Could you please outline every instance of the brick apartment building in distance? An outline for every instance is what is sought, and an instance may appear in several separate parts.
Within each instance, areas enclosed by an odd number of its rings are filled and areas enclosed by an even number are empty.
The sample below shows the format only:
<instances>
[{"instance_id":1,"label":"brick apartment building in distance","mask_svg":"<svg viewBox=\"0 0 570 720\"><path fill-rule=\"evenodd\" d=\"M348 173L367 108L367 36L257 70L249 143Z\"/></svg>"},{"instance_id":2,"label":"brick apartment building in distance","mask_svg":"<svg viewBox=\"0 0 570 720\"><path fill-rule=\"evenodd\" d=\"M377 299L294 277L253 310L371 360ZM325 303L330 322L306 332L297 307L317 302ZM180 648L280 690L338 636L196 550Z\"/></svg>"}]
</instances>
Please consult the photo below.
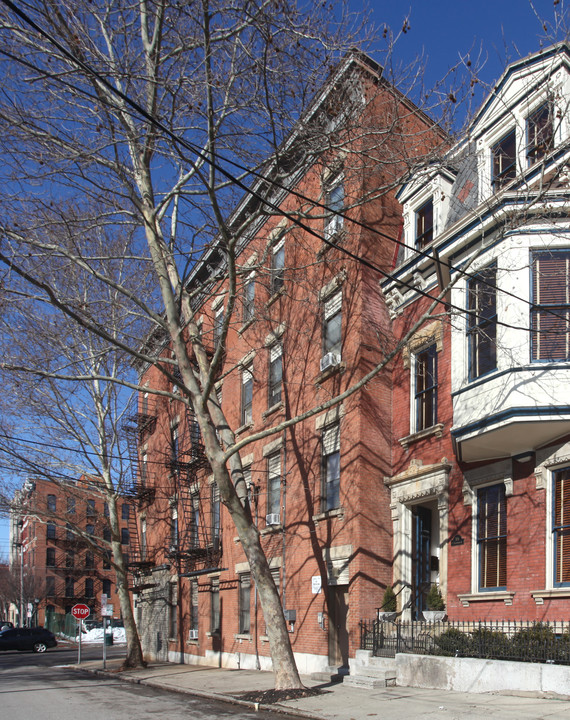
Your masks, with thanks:
<instances>
[{"instance_id":1,"label":"brick apartment building in distance","mask_svg":"<svg viewBox=\"0 0 570 720\"><path fill-rule=\"evenodd\" d=\"M110 549L105 549L110 537L107 506L103 496L92 483L82 479L77 482L53 482L43 479L34 479L26 482L16 499L17 510L12 513L10 545L12 570L22 566L24 578L24 624L44 625L50 614L68 614L76 603L86 603L90 608L93 619L100 619L101 593L107 594L108 602L114 604L114 617L120 618L120 608L116 591L115 574L111 564ZM132 505L126 500L118 505L124 551L128 555L130 547L130 537L136 522ZM33 603L33 618L27 618L27 603Z\"/></svg>"},{"instance_id":2,"label":"brick apartment building in distance","mask_svg":"<svg viewBox=\"0 0 570 720\"><path fill-rule=\"evenodd\" d=\"M281 162L292 163L291 187L278 193L279 213L269 214L243 242L238 258L239 306L229 330L222 371L215 389L225 414L238 440L316 407L359 382L393 348L389 318L379 282L393 264L402 215L393 189L406 170L403 160L441 139L432 122L381 78L381 70L364 56L352 55L337 70L303 120L303 132L318 124L329 133L330 151L316 156L287 157L287 142ZM391 377L388 367L339 404L285 430L245 446L241 453L250 504L282 602L298 667L304 673L330 666L346 666L359 643L359 619L372 616L392 578L392 525L389 493L383 478L391 474ZM158 367L143 368L140 381L148 387L128 430L136 445L133 454L135 489L139 505L140 554L130 566L136 570L135 601L145 654L153 658L269 669L268 638L248 562L210 474L195 420L181 401L152 394L174 390ZM214 246L194 269L190 289L204 288L194 306L204 344L214 350L227 307L226 280L214 280L218 266L224 276L222 257ZM248 196L234 212L236 225L257 201ZM354 132L344 132L346 118L358 116ZM292 222L291 214L305 219L303 228ZM171 357L166 343L157 353ZM391 188L375 197L377 188ZM330 211L314 206L320 200ZM360 226L333 212L340 211Z\"/></svg>"}]
</instances>

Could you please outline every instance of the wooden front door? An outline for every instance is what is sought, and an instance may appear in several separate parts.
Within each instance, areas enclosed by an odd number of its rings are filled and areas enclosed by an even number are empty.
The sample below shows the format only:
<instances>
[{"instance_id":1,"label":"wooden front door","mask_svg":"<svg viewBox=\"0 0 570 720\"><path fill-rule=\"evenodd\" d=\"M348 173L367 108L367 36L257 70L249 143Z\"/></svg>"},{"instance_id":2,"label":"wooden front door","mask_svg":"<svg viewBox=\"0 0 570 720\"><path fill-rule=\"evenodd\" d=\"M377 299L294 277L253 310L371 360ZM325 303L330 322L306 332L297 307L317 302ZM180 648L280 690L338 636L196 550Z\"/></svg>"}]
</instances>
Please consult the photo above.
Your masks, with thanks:
<instances>
[{"instance_id":1,"label":"wooden front door","mask_svg":"<svg viewBox=\"0 0 570 720\"><path fill-rule=\"evenodd\" d=\"M329 625L329 664L333 666L342 667L348 667L349 649L349 640L347 623L348 617L348 588L345 584L338 586L329 586L328 591Z\"/></svg>"}]
</instances>

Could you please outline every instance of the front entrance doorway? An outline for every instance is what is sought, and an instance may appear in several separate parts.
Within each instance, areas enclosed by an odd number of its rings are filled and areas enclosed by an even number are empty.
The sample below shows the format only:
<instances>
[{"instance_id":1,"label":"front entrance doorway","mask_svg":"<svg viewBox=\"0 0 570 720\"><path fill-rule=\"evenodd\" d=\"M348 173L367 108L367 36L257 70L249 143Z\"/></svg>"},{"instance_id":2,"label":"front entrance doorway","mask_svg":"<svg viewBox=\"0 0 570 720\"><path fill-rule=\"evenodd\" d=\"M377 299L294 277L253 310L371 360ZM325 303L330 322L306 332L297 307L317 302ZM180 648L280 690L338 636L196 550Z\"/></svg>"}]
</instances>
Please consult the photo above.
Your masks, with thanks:
<instances>
[{"instance_id":1,"label":"front entrance doorway","mask_svg":"<svg viewBox=\"0 0 570 720\"><path fill-rule=\"evenodd\" d=\"M412 511L412 613L415 620L422 619L422 611L427 609L426 598L430 588L431 572L431 509L421 506L413 506Z\"/></svg>"},{"instance_id":2,"label":"front entrance doorway","mask_svg":"<svg viewBox=\"0 0 570 720\"><path fill-rule=\"evenodd\" d=\"M339 667L348 667L349 661L349 640L347 624L348 618L348 588L345 584L340 586L328 586L329 631L328 641L329 647L329 665Z\"/></svg>"}]
</instances>

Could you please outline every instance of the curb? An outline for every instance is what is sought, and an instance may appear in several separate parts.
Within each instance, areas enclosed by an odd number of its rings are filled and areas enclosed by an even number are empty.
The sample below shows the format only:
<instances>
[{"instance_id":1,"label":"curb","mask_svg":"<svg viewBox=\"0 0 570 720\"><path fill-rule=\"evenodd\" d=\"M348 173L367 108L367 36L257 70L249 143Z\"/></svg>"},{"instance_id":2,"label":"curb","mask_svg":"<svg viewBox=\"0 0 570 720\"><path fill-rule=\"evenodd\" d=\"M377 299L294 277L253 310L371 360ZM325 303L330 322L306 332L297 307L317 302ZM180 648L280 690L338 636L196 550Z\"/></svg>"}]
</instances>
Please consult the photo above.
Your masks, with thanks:
<instances>
[{"instance_id":1,"label":"curb","mask_svg":"<svg viewBox=\"0 0 570 720\"><path fill-rule=\"evenodd\" d=\"M314 720L327 720L326 716L300 709L293 708L280 704L265 704L241 699L230 695L188 688L173 686L167 686L156 680L126 676L120 673L113 673L106 670L87 668L75 665L68 665L67 668L80 672L87 672L94 675L111 679L116 679L135 685L145 685L152 688L222 702L247 708L255 711L271 712Z\"/></svg>"}]
</instances>

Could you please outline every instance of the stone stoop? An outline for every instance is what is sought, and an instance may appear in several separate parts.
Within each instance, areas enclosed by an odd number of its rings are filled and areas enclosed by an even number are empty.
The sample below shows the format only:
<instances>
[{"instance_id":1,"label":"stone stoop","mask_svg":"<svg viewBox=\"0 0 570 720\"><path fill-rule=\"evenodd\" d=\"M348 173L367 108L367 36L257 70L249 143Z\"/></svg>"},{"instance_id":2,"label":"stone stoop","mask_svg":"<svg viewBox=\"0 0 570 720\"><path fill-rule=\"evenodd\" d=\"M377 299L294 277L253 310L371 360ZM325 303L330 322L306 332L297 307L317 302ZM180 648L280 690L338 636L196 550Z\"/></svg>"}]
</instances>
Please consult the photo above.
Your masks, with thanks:
<instances>
[{"instance_id":1,"label":"stone stoop","mask_svg":"<svg viewBox=\"0 0 570 720\"><path fill-rule=\"evenodd\" d=\"M342 667L332 666L327 666L324 670L311 673L311 679L322 683L338 683L343 682L343 679L349 674L349 668L341 666Z\"/></svg>"},{"instance_id":2,"label":"stone stoop","mask_svg":"<svg viewBox=\"0 0 570 720\"><path fill-rule=\"evenodd\" d=\"M348 686L367 688L371 689L392 686L396 686L396 664L394 658L390 658L374 657L371 651L363 650L357 650L355 659L350 659L350 675L344 678L343 683Z\"/></svg>"}]
</instances>

